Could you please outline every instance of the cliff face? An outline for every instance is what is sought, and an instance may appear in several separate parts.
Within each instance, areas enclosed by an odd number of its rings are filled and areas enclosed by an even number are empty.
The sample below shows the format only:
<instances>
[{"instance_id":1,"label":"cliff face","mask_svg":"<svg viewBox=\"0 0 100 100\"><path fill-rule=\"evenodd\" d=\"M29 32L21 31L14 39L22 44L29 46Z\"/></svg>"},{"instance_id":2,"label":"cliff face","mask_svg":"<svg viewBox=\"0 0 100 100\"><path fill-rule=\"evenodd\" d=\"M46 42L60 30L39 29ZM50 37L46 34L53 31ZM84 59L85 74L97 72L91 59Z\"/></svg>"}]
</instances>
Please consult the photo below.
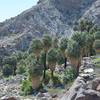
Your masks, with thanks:
<instances>
[{"instance_id":1,"label":"cliff face","mask_svg":"<svg viewBox=\"0 0 100 100\"><path fill-rule=\"evenodd\" d=\"M15 17L5 21L1 23L0 24L0 45L3 46L7 47L11 49L18 50L26 50L28 47L32 39L32 37L36 36L41 37L44 33L55 34L61 34L59 35L65 34L68 36L70 36L72 32L71 26L73 25L74 21L76 21L80 19L88 10L89 9L91 8L96 0L39 0L38 4L35 6L27 10ZM98 8L94 8L92 9L96 9ZM99 3L100 5L100 2Z\"/></svg>"},{"instance_id":2,"label":"cliff face","mask_svg":"<svg viewBox=\"0 0 100 100\"><path fill-rule=\"evenodd\" d=\"M83 18L85 18L92 21L98 25L100 25L100 0L98 0L94 3L93 3L91 7L84 13Z\"/></svg>"}]
</instances>

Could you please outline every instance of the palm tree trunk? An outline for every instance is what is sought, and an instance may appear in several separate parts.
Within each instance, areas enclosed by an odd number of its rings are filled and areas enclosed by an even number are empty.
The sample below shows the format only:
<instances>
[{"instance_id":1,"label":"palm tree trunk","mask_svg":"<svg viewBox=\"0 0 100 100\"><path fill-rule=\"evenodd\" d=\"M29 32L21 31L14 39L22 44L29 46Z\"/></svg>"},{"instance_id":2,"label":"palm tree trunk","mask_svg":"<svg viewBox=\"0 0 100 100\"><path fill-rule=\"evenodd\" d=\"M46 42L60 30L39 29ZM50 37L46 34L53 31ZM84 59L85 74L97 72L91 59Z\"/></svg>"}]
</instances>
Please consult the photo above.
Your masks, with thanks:
<instances>
[{"instance_id":1,"label":"palm tree trunk","mask_svg":"<svg viewBox=\"0 0 100 100\"><path fill-rule=\"evenodd\" d=\"M38 55L36 59L37 59L38 62L39 60L39 56Z\"/></svg>"},{"instance_id":2,"label":"palm tree trunk","mask_svg":"<svg viewBox=\"0 0 100 100\"><path fill-rule=\"evenodd\" d=\"M44 68L43 79L45 79L46 75L46 59L47 53L45 51L45 57L44 64Z\"/></svg>"},{"instance_id":3,"label":"palm tree trunk","mask_svg":"<svg viewBox=\"0 0 100 100\"><path fill-rule=\"evenodd\" d=\"M79 72L80 64L81 63L79 59L76 71L76 75L79 76Z\"/></svg>"},{"instance_id":4,"label":"palm tree trunk","mask_svg":"<svg viewBox=\"0 0 100 100\"><path fill-rule=\"evenodd\" d=\"M64 65L64 69L66 69L67 65L67 58L65 57Z\"/></svg>"},{"instance_id":5,"label":"palm tree trunk","mask_svg":"<svg viewBox=\"0 0 100 100\"><path fill-rule=\"evenodd\" d=\"M13 75L16 75L16 69L17 69L15 64L13 71Z\"/></svg>"},{"instance_id":6,"label":"palm tree trunk","mask_svg":"<svg viewBox=\"0 0 100 100\"><path fill-rule=\"evenodd\" d=\"M54 75L53 70L51 70L51 77L53 80Z\"/></svg>"}]
</instances>

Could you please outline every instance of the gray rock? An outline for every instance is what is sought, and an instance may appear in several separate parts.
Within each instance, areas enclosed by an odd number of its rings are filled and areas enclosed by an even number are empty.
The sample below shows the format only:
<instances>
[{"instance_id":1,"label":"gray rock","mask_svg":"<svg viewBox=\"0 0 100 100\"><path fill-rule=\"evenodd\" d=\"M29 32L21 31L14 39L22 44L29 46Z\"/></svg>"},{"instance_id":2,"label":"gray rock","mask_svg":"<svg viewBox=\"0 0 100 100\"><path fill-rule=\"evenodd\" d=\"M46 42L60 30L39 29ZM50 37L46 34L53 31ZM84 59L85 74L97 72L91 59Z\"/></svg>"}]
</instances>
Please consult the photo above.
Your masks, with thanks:
<instances>
[{"instance_id":1,"label":"gray rock","mask_svg":"<svg viewBox=\"0 0 100 100\"><path fill-rule=\"evenodd\" d=\"M100 78L95 78L97 79L93 80L92 85L92 89L95 90L97 89L98 85L100 85Z\"/></svg>"}]
</instances>

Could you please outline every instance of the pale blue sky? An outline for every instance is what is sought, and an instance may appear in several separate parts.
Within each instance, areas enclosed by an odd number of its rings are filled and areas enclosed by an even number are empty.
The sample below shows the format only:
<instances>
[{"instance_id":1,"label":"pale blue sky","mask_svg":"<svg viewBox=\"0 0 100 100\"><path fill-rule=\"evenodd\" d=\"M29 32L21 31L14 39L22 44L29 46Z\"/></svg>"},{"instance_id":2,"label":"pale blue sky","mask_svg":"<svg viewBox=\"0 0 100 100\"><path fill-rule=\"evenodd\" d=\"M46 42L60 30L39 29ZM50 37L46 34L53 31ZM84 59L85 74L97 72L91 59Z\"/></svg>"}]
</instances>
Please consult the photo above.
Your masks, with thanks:
<instances>
[{"instance_id":1,"label":"pale blue sky","mask_svg":"<svg viewBox=\"0 0 100 100\"><path fill-rule=\"evenodd\" d=\"M4 21L5 20L11 18L9 17L13 17L19 14L25 10L32 7L34 5L36 5L38 0L0 0L0 22Z\"/></svg>"}]
</instances>

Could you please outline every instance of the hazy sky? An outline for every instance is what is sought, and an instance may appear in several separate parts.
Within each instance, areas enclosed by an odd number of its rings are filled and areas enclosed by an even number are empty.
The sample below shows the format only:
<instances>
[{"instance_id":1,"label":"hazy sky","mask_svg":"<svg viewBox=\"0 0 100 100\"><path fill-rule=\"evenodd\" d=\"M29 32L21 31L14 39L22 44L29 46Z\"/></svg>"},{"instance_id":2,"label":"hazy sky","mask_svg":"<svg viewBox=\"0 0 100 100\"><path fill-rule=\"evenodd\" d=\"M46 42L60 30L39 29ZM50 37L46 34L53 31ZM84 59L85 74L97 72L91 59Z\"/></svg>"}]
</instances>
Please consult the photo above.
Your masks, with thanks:
<instances>
[{"instance_id":1,"label":"hazy sky","mask_svg":"<svg viewBox=\"0 0 100 100\"><path fill-rule=\"evenodd\" d=\"M13 17L19 14L25 10L33 6L34 5L36 5L38 0L0 0L0 22L4 21L6 19L10 19L8 18Z\"/></svg>"}]
</instances>

